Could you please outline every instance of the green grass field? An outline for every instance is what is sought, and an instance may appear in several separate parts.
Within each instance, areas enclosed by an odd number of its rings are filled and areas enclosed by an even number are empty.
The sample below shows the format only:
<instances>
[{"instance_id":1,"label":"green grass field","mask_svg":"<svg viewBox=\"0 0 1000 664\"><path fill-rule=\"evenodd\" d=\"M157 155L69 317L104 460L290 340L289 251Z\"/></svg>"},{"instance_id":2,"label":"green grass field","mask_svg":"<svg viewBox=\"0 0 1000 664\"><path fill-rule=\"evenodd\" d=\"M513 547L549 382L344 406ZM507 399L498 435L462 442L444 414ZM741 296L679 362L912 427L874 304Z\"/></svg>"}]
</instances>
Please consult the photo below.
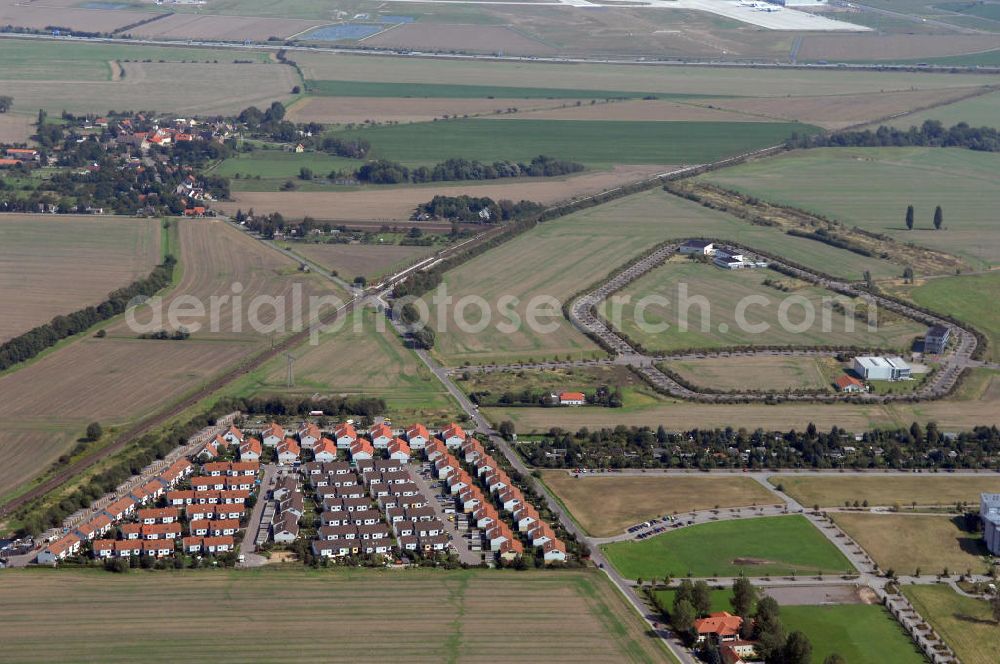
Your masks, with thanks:
<instances>
[{"instance_id":1,"label":"green grass field","mask_svg":"<svg viewBox=\"0 0 1000 664\"><path fill-rule=\"evenodd\" d=\"M909 637L886 609L877 605L847 604L828 606L782 606L780 610L781 619L788 632L801 631L808 637L813 647L812 662L820 662L835 652L852 664L921 664L926 660Z\"/></svg>"},{"instance_id":2,"label":"green grass field","mask_svg":"<svg viewBox=\"0 0 1000 664\"><path fill-rule=\"evenodd\" d=\"M259 176L262 180L275 179L282 181L293 179L299 184L305 184L298 179L300 169L304 167L312 170L315 177L324 178L332 171L354 171L362 165L364 161L333 156L324 153L314 152L295 153L278 150L255 150L254 152L242 153L223 161L210 172L214 175L232 178L238 175L242 180ZM233 185L239 185L239 181L234 181Z\"/></svg>"},{"instance_id":3,"label":"green grass field","mask_svg":"<svg viewBox=\"0 0 1000 664\"><path fill-rule=\"evenodd\" d=\"M715 172L702 177L708 181L776 203L791 205L900 240L926 246L955 254L977 266L985 267L1000 263L1000 231L993 212L1000 203L1000 181L994 175L1000 167L1000 155L961 149L921 148L830 148L798 151ZM945 229L936 232L931 224L936 205L943 206ZM904 221L906 206L915 205L916 217L915 231L907 230Z\"/></svg>"},{"instance_id":4,"label":"green grass field","mask_svg":"<svg viewBox=\"0 0 1000 664\"><path fill-rule=\"evenodd\" d=\"M778 274L768 270L731 271L694 261L679 258L651 271L618 293L618 297L630 299L621 308L621 316L615 321L615 298L605 301L601 308L606 319L649 351L672 351L746 345L778 345L811 346L815 345L878 346L901 352L910 347L913 339L924 331L924 327L900 317L880 324L878 330L870 331L866 322L848 318L835 311L829 311L829 325L824 320L823 298L832 298L834 294L824 289L808 286L786 293L763 285L766 278L781 278ZM749 298L762 298L745 310L746 325L740 325L740 304ZM783 324L782 305L797 301L787 311L787 324ZM684 302L697 300L705 305L693 304L686 308ZM810 324L808 311L813 311Z\"/></svg>"},{"instance_id":5,"label":"green grass field","mask_svg":"<svg viewBox=\"0 0 1000 664\"><path fill-rule=\"evenodd\" d=\"M946 585L912 585L903 587L903 592L923 618L927 620L934 629L951 648L964 664L994 664L997 660L997 624L992 617L989 605L984 601L962 596Z\"/></svg>"},{"instance_id":6,"label":"green grass field","mask_svg":"<svg viewBox=\"0 0 1000 664\"><path fill-rule=\"evenodd\" d=\"M950 277L930 280L910 292L910 296L917 303L945 314L949 314L976 327L987 336L990 349L987 353L986 358L1000 359L1000 309L995 306L983 306L989 302L996 303L1000 295L1000 273L992 272L986 274Z\"/></svg>"},{"instance_id":7,"label":"green grass field","mask_svg":"<svg viewBox=\"0 0 1000 664\"><path fill-rule=\"evenodd\" d=\"M114 575L101 571L53 570L19 570L3 573L4 601L0 609L0 635L6 661L60 662L90 660L105 662L166 661L179 646L199 660L216 662L345 661L472 661L495 651L514 661L545 659L558 662L672 662L663 643L647 634L647 625L603 575L591 569L563 573L417 570L305 569L297 565L278 569L141 572ZM238 638L223 638L220 625L244 625ZM385 620L385 611L389 607L404 620ZM107 625L118 626L114 638L108 638Z\"/></svg>"},{"instance_id":8,"label":"green grass field","mask_svg":"<svg viewBox=\"0 0 1000 664\"><path fill-rule=\"evenodd\" d=\"M937 120L949 127L964 121L972 127L988 126L997 128L1000 123L1000 92L989 93L931 109L904 116L887 124L903 129L907 129L912 126L919 126L926 120ZM1000 51L998 51L997 64L1000 64Z\"/></svg>"},{"instance_id":9,"label":"green grass field","mask_svg":"<svg viewBox=\"0 0 1000 664\"><path fill-rule=\"evenodd\" d=\"M793 132L812 133L816 128L796 123L636 122L552 120L506 120L501 128L492 120L470 119L385 126L337 132L337 136L362 137L370 141L373 147L371 157L389 159L412 165L427 165L453 158L475 159L488 162L498 160L528 160L540 154L581 162L590 166L606 166L616 164L683 164L710 162L722 157L780 143Z\"/></svg>"},{"instance_id":10,"label":"green grass field","mask_svg":"<svg viewBox=\"0 0 1000 664\"><path fill-rule=\"evenodd\" d=\"M717 522L688 527L640 541L615 542L602 547L612 564L627 578L647 578L669 574L676 577L691 574L698 577L749 575L753 577L790 574L840 573L853 569L850 563L804 516L785 516L751 518Z\"/></svg>"}]
</instances>

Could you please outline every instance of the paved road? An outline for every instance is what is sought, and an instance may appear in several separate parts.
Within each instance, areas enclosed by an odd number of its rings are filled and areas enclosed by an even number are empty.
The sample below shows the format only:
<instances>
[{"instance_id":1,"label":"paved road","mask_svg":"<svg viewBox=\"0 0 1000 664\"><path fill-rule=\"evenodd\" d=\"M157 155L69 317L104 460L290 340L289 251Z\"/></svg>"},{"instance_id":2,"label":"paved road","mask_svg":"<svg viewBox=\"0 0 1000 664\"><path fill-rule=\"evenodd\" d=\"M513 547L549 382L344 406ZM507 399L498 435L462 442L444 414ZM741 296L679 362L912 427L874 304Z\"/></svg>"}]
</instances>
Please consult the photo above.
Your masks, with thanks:
<instances>
[{"instance_id":1,"label":"paved road","mask_svg":"<svg viewBox=\"0 0 1000 664\"><path fill-rule=\"evenodd\" d=\"M268 497L278 468L275 464L267 464L262 467L263 472L255 504L248 521L247 527L239 547L239 554L244 555L248 563L250 560L249 555L255 553L257 549L256 544L258 534L261 528L269 528L270 524L262 524L262 516L269 501Z\"/></svg>"},{"instance_id":2,"label":"paved road","mask_svg":"<svg viewBox=\"0 0 1000 664\"><path fill-rule=\"evenodd\" d=\"M421 464L420 471L410 469L410 474L414 482L427 499L429 504L451 538L453 547L459 558L460 562L471 565L480 565L483 561L482 552L472 551L469 545L469 538L459 531L454 521L449 518L455 516L445 514L443 505L436 498L443 495L448 495L441 482L431 479L429 474L432 467L429 463Z\"/></svg>"}]
</instances>

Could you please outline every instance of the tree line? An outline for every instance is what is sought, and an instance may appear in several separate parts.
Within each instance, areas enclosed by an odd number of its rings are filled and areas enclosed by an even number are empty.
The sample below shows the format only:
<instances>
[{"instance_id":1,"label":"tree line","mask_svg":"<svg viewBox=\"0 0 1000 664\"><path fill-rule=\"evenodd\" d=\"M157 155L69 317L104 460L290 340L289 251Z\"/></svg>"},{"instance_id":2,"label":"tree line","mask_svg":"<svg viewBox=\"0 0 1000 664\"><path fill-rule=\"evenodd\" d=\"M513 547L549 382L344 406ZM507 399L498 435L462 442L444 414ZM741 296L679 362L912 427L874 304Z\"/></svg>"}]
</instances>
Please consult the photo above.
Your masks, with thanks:
<instances>
[{"instance_id":1,"label":"tree line","mask_svg":"<svg viewBox=\"0 0 1000 664\"><path fill-rule=\"evenodd\" d=\"M972 127L963 121L946 129L941 121L927 119L920 127L912 126L906 130L881 125L877 130L851 131L812 135L793 134L785 144L790 148L842 147L905 147L912 146L935 147L955 147L988 152L1000 152L1000 131L991 127Z\"/></svg>"},{"instance_id":2,"label":"tree line","mask_svg":"<svg viewBox=\"0 0 1000 664\"><path fill-rule=\"evenodd\" d=\"M418 205L410 219L416 220L431 219L488 224L507 222L537 215L544 211L544 206L536 202L524 200L516 203L505 199L495 201L489 197L451 196L436 195L431 201Z\"/></svg>"},{"instance_id":3,"label":"tree line","mask_svg":"<svg viewBox=\"0 0 1000 664\"><path fill-rule=\"evenodd\" d=\"M520 177L552 177L579 172L585 169L583 164L542 155L538 155L528 163L508 161L496 161L491 164L459 158L449 159L432 167L422 166L414 169L410 169L397 162L382 159L369 162L360 167L354 174L359 181L376 184L421 183L447 181L468 181L489 180Z\"/></svg>"},{"instance_id":4,"label":"tree line","mask_svg":"<svg viewBox=\"0 0 1000 664\"><path fill-rule=\"evenodd\" d=\"M79 333L102 321L124 312L132 299L139 296L150 296L165 287L171 282L176 261L172 255L168 255L162 264L157 266L148 276L109 294L106 300L98 305L84 308L67 315L56 316L48 323L39 326L0 345L0 371L31 358L65 338Z\"/></svg>"}]
</instances>

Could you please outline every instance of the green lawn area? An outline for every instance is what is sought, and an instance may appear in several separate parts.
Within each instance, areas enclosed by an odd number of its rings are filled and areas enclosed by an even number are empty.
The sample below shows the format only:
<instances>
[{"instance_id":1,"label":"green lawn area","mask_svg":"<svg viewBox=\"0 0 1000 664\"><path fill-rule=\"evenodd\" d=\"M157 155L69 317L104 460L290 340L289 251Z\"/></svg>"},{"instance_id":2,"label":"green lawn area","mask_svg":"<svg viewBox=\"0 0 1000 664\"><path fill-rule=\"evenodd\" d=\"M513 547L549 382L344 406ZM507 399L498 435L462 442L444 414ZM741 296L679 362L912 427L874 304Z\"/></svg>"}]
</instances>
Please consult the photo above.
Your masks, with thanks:
<instances>
[{"instance_id":1,"label":"green lawn area","mask_svg":"<svg viewBox=\"0 0 1000 664\"><path fill-rule=\"evenodd\" d=\"M973 127L986 126L996 127L1000 126L1000 92L995 92L985 95L981 95L946 105L904 116L887 124L893 126L906 129L912 126L918 126L928 119L941 121L945 126L952 126L960 122L965 122ZM1000 51L995 51L996 59L995 64L1000 65Z\"/></svg>"},{"instance_id":2,"label":"green lawn area","mask_svg":"<svg viewBox=\"0 0 1000 664\"><path fill-rule=\"evenodd\" d=\"M389 159L412 165L434 164L450 158L474 159L486 162L500 160L528 160L540 154L581 162L590 166L606 166L616 164L685 164L709 162L725 156L781 143L793 132L810 133L817 131L814 127L798 123L660 122L579 121L575 120L504 120L502 126L496 125L497 120L464 119L434 122L379 126L365 129L337 131L336 136L362 137L370 141L373 147L371 157Z\"/></svg>"},{"instance_id":3,"label":"green lawn area","mask_svg":"<svg viewBox=\"0 0 1000 664\"><path fill-rule=\"evenodd\" d=\"M827 573L841 573L853 569L849 561L802 515L789 515L731 520L697 525L666 533L645 540L610 543L602 547L612 564L627 578L662 576L668 573L676 577L690 574L697 577L735 576L741 573L751 576Z\"/></svg>"},{"instance_id":4,"label":"green lawn area","mask_svg":"<svg viewBox=\"0 0 1000 664\"><path fill-rule=\"evenodd\" d=\"M883 607L878 605L848 604L825 606L782 606L780 612L781 618L787 632L802 631L813 645L812 661L817 663L834 653L839 653L849 664L920 664L925 661L924 657L901 627Z\"/></svg>"},{"instance_id":5,"label":"green lawn area","mask_svg":"<svg viewBox=\"0 0 1000 664\"><path fill-rule=\"evenodd\" d=\"M961 149L927 148L827 148L795 151L775 158L759 160L702 176L704 180L776 203L794 206L897 239L942 250L959 256L980 268L1000 264L1000 226L996 222L995 210L1000 206L1000 154ZM945 221L943 230L935 231L932 224L934 208L942 205ZM907 231L904 221L906 207L913 204L916 212L915 230Z\"/></svg>"},{"instance_id":6,"label":"green lawn area","mask_svg":"<svg viewBox=\"0 0 1000 664\"><path fill-rule=\"evenodd\" d=\"M962 596L945 584L933 585L918 585L904 586L902 591L921 615L953 650L963 664L995 664L997 660L997 623L993 620L988 604L984 601Z\"/></svg>"},{"instance_id":7,"label":"green lawn area","mask_svg":"<svg viewBox=\"0 0 1000 664\"><path fill-rule=\"evenodd\" d=\"M631 299L621 307L621 316L615 322L615 300L607 300L601 305L602 315L649 351L673 351L747 345L790 345L797 346L830 345L863 347L876 346L903 352L911 346L914 338L924 332L925 327L905 318L883 316L877 330L869 330L867 322L849 318L836 311L829 311L829 326L824 319L823 298L832 298L835 294L822 288L805 286L786 293L764 285L766 279L781 280L783 275L769 270L725 270L693 260L675 259L651 271L617 294ZM749 302L748 298L760 298L745 310L746 326L740 323L740 302ZM781 307L793 297L800 303L787 308L787 325L782 323ZM685 297L690 303L698 299L708 304L704 307L694 304L685 308ZM808 313L811 309L813 318L811 324Z\"/></svg>"},{"instance_id":8,"label":"green lawn area","mask_svg":"<svg viewBox=\"0 0 1000 664\"><path fill-rule=\"evenodd\" d=\"M306 80L306 88L309 93L320 96L405 98L477 98L520 99L589 99L644 98L653 97L661 99L703 98L698 94L672 93L549 87L527 87L438 83L390 82L335 80Z\"/></svg>"},{"instance_id":9,"label":"green lawn area","mask_svg":"<svg viewBox=\"0 0 1000 664\"><path fill-rule=\"evenodd\" d=\"M720 611L732 612L733 610L730 600L732 593L729 589L718 590L714 589L709 592L711 601L710 612L722 612ZM669 611L673 605L677 591L672 589L670 590L659 590L655 591L655 595L660 599L663 606Z\"/></svg>"},{"instance_id":10,"label":"green lawn area","mask_svg":"<svg viewBox=\"0 0 1000 664\"><path fill-rule=\"evenodd\" d=\"M326 178L331 171L354 171L365 163L361 160L338 157L319 152L308 152L298 153L279 150L256 150L252 152L238 154L221 162L210 172L214 175L232 178L238 175L242 179L260 177L262 181L292 179L301 185L307 183L298 179L300 169L304 167L311 169L317 178ZM259 185L259 181L243 182L248 186ZM237 188L242 184L238 179L231 183Z\"/></svg>"},{"instance_id":11,"label":"green lawn area","mask_svg":"<svg viewBox=\"0 0 1000 664\"><path fill-rule=\"evenodd\" d=\"M1000 297L1000 272L991 272L985 274L947 277L931 280L909 292L912 299L919 304L969 323L973 325L987 336L990 348L986 357L992 357L994 361L1000 359L1000 309L995 305Z\"/></svg>"}]
</instances>

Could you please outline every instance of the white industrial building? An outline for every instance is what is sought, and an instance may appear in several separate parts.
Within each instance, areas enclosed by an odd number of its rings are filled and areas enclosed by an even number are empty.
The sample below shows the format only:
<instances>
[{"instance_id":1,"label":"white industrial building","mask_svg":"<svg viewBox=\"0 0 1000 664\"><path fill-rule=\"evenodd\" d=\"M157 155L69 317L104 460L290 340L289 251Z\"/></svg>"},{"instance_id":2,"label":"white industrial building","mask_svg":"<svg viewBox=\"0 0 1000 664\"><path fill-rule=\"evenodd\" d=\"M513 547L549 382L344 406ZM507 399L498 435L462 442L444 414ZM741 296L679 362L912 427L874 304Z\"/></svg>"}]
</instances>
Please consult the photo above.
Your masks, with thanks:
<instances>
[{"instance_id":1,"label":"white industrial building","mask_svg":"<svg viewBox=\"0 0 1000 664\"><path fill-rule=\"evenodd\" d=\"M691 255L690 254L710 256L714 255L715 253L714 243L700 240L688 240L679 247L679 253Z\"/></svg>"},{"instance_id":2,"label":"white industrial building","mask_svg":"<svg viewBox=\"0 0 1000 664\"><path fill-rule=\"evenodd\" d=\"M861 378L867 380L886 380L890 381L907 380L911 378L911 368L901 357L894 357L864 356L854 358L853 371Z\"/></svg>"},{"instance_id":3,"label":"white industrial building","mask_svg":"<svg viewBox=\"0 0 1000 664\"><path fill-rule=\"evenodd\" d=\"M767 268L769 264L765 261L756 260L743 254L737 253L727 249L716 249L714 256L713 263L719 267L732 270L740 269L761 268Z\"/></svg>"},{"instance_id":4,"label":"white industrial building","mask_svg":"<svg viewBox=\"0 0 1000 664\"><path fill-rule=\"evenodd\" d=\"M983 537L988 549L992 555L1000 555L1000 494L996 493L981 493L980 515L983 522Z\"/></svg>"}]
</instances>

